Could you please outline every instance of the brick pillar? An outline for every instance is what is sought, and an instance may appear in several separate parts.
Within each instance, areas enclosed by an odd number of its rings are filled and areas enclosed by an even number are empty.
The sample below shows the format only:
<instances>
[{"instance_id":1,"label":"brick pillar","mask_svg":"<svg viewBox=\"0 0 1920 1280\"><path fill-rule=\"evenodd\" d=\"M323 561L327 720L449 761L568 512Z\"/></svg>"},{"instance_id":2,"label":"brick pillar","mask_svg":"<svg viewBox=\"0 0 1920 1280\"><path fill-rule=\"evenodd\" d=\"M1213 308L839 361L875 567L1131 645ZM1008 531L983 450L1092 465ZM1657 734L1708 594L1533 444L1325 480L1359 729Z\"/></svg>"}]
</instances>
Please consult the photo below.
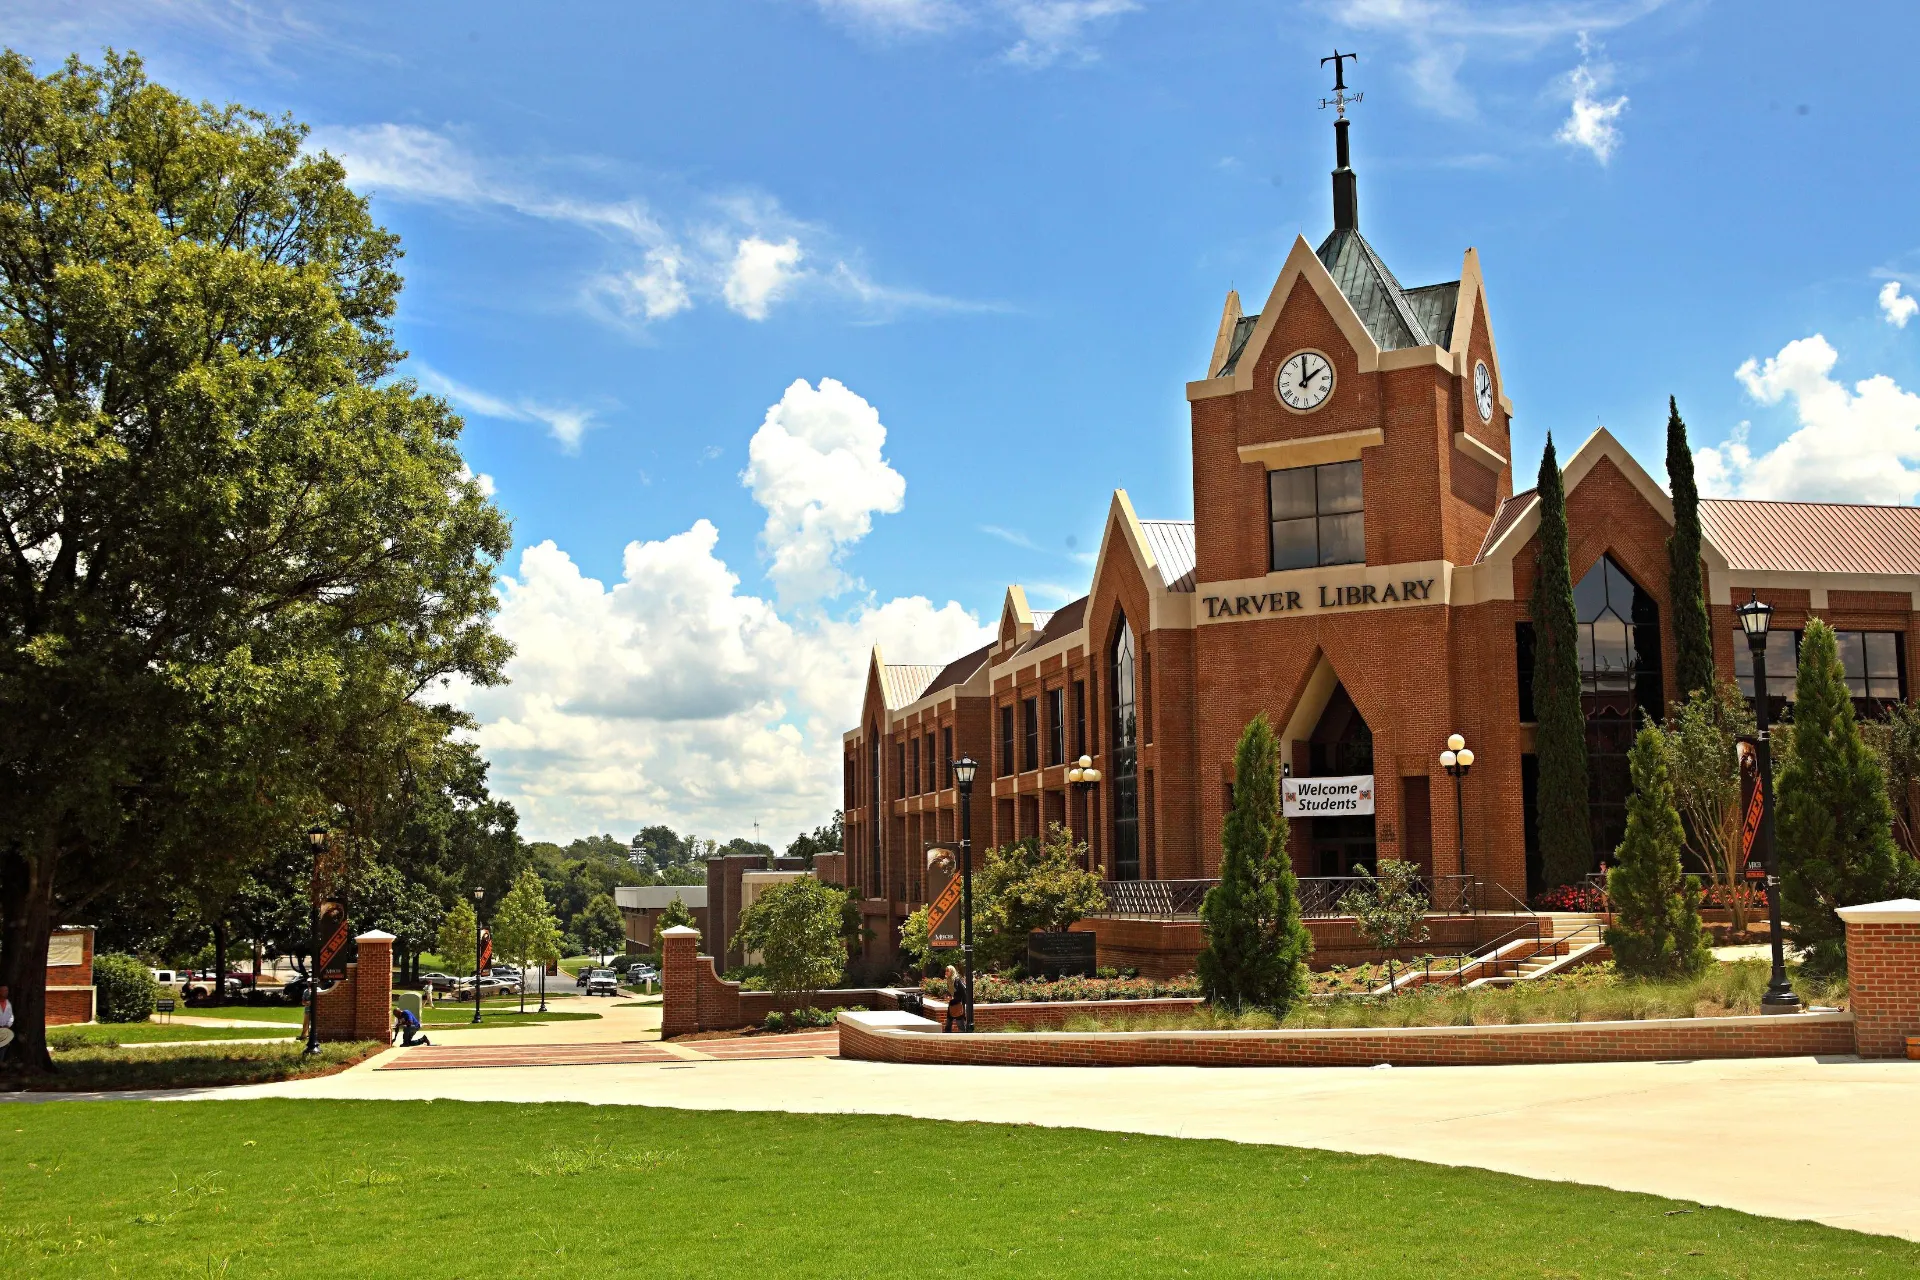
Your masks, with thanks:
<instances>
[{"instance_id":1,"label":"brick pillar","mask_svg":"<svg viewBox=\"0 0 1920 1280\"><path fill-rule=\"evenodd\" d=\"M1920 1037L1920 900L1902 899L1844 908L1837 912L1846 924L1850 1005L1855 1019L1856 1052L1863 1057L1907 1057L1907 1037Z\"/></svg>"},{"instance_id":2,"label":"brick pillar","mask_svg":"<svg viewBox=\"0 0 1920 1280\"><path fill-rule=\"evenodd\" d=\"M699 1031L699 967L702 963L698 954L699 932L686 926L676 926L662 930L662 1038Z\"/></svg>"},{"instance_id":3,"label":"brick pillar","mask_svg":"<svg viewBox=\"0 0 1920 1280\"><path fill-rule=\"evenodd\" d=\"M356 970L354 977L354 1037L363 1040L389 1039L392 1023L392 951L395 935L374 929L358 936Z\"/></svg>"}]
</instances>

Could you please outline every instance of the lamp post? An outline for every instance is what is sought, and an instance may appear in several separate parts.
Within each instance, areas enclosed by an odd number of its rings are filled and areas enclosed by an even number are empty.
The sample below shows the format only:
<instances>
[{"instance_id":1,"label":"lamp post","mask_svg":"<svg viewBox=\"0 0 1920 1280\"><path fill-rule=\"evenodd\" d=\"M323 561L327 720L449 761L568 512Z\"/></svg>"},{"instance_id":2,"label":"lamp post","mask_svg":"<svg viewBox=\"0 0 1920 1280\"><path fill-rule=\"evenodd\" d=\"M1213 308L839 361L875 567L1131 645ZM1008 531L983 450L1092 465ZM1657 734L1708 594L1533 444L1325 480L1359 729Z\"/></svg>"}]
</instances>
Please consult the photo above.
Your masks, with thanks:
<instances>
[{"instance_id":1,"label":"lamp post","mask_svg":"<svg viewBox=\"0 0 1920 1280\"><path fill-rule=\"evenodd\" d=\"M1440 753L1439 760L1443 768L1453 779L1456 803L1457 871L1459 875L1465 876L1464 815L1462 796L1462 781L1474 763L1475 756L1462 735L1455 733L1447 738L1446 749Z\"/></svg>"},{"instance_id":2,"label":"lamp post","mask_svg":"<svg viewBox=\"0 0 1920 1280\"><path fill-rule=\"evenodd\" d=\"M480 922L480 911L485 889L476 886L472 891L476 929L474 989L474 1012L472 1022L477 1025L482 1022L481 1007L481 975L483 931Z\"/></svg>"},{"instance_id":3,"label":"lamp post","mask_svg":"<svg viewBox=\"0 0 1920 1280\"><path fill-rule=\"evenodd\" d=\"M306 839L313 856L312 882L310 886L312 933L313 938L306 994L307 1006L308 1040L305 1050L306 1055L317 1055L320 1050L317 1021L317 997L320 978L320 907L318 896L320 858L328 839L328 832L325 824L317 824L306 832Z\"/></svg>"},{"instance_id":4,"label":"lamp post","mask_svg":"<svg viewBox=\"0 0 1920 1280\"><path fill-rule=\"evenodd\" d=\"M1750 592L1750 600L1735 611L1749 645L1753 665L1756 720L1757 786L1761 788L1762 814L1757 838L1766 872L1772 969L1768 991L1761 997L1764 1011L1785 1013L1801 1007L1786 975L1780 908L1780 884L1774 826L1774 794L1771 772L1770 729L1765 658L1772 611L1771 605L1757 600L1757 593Z\"/></svg>"},{"instance_id":5,"label":"lamp post","mask_svg":"<svg viewBox=\"0 0 1920 1280\"><path fill-rule=\"evenodd\" d=\"M1083 753L1067 772L1066 779L1069 784L1080 789L1086 813L1086 825L1089 829L1093 824L1091 790L1102 778L1101 771L1095 767L1090 756ZM1093 862L1092 843L1088 841L1088 863ZM1088 870L1093 871L1093 867L1089 865ZM1083 836L1091 833L1083 831Z\"/></svg>"},{"instance_id":6,"label":"lamp post","mask_svg":"<svg viewBox=\"0 0 1920 1280\"><path fill-rule=\"evenodd\" d=\"M966 1002L963 1031L971 1033L974 1029L973 913L972 908L971 821L970 796L978 764L969 756L964 754L951 765L958 792L961 834L962 904L962 946Z\"/></svg>"}]
</instances>

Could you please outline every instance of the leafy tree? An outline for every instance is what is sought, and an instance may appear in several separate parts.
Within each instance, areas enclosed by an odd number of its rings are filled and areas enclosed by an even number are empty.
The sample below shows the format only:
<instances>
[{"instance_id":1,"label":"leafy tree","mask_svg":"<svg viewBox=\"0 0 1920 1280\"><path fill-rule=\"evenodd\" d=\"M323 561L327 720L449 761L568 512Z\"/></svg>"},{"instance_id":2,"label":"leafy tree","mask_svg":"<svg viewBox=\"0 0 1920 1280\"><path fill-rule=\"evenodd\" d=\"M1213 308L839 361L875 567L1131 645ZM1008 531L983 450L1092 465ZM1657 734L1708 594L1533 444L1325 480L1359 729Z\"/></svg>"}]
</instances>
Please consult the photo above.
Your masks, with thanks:
<instances>
[{"instance_id":1,"label":"leafy tree","mask_svg":"<svg viewBox=\"0 0 1920 1280\"><path fill-rule=\"evenodd\" d=\"M427 697L448 676L493 683L508 649L489 629L493 567L508 547L507 525L462 467L452 411L400 376L389 326L400 286L397 239L372 221L336 159L306 150L303 127L234 106L197 105L147 81L138 58L108 54L99 68L73 60L44 78L14 52L0 55L0 493L7 547L0 559L0 975L13 991L23 1065L46 1071L44 965L52 919L81 917L116 888L266 858L337 801L351 810L395 742L448 732L464 717Z\"/></svg>"},{"instance_id":2,"label":"leafy tree","mask_svg":"<svg viewBox=\"0 0 1920 1280\"><path fill-rule=\"evenodd\" d=\"M836 809L831 823L817 827L810 833L803 832L797 835L786 850L786 856L803 858L806 866L811 868L816 855L843 851L844 837L844 812Z\"/></svg>"},{"instance_id":3,"label":"leafy tree","mask_svg":"<svg viewBox=\"0 0 1920 1280\"><path fill-rule=\"evenodd\" d=\"M473 906L466 898L458 898L443 918L438 932L435 950L450 973L457 977L473 973L477 939L477 919Z\"/></svg>"},{"instance_id":4,"label":"leafy tree","mask_svg":"<svg viewBox=\"0 0 1920 1280\"><path fill-rule=\"evenodd\" d=\"M1299 917L1298 888L1287 847L1289 832L1279 799L1278 743L1264 712L1248 724L1236 748L1233 802L1224 822L1220 883L1209 890L1200 909L1208 940L1195 966L1205 998L1237 1010L1249 1007L1267 1008L1281 1014L1306 993L1305 959L1312 949L1312 938Z\"/></svg>"},{"instance_id":5,"label":"leafy tree","mask_svg":"<svg viewBox=\"0 0 1920 1280\"><path fill-rule=\"evenodd\" d=\"M1084 869L1087 848L1067 826L1053 822L1042 841L1025 840L987 851L974 883L976 954L981 963L994 968L1016 963L1025 956L1028 934L1037 931L1061 932L1083 917L1104 909L1107 903L1098 876Z\"/></svg>"},{"instance_id":6,"label":"leafy tree","mask_svg":"<svg viewBox=\"0 0 1920 1280\"><path fill-rule=\"evenodd\" d=\"M1914 806L1916 791L1920 789L1920 708L1908 702L1893 702L1887 706L1883 719L1860 724L1863 737L1880 762L1885 775L1889 799L1893 813L1893 829L1897 844L1910 855L1920 855L1920 833L1916 832Z\"/></svg>"},{"instance_id":7,"label":"leafy tree","mask_svg":"<svg viewBox=\"0 0 1920 1280\"><path fill-rule=\"evenodd\" d=\"M493 937L503 956L522 968L521 1011L525 1010L526 985L523 974L528 966L558 959L558 924L549 909L539 875L530 868L522 871L512 890L501 900L493 923Z\"/></svg>"},{"instance_id":8,"label":"leafy tree","mask_svg":"<svg viewBox=\"0 0 1920 1280\"><path fill-rule=\"evenodd\" d=\"M579 939L588 953L597 956L610 953L623 947L624 939L623 921L614 899L609 894L599 894L589 901L576 922Z\"/></svg>"},{"instance_id":9,"label":"leafy tree","mask_svg":"<svg viewBox=\"0 0 1920 1280\"><path fill-rule=\"evenodd\" d=\"M697 928L696 920L691 911L679 897L670 901L656 922L652 940L652 945L655 956L663 962L664 958L662 935L665 929L673 927Z\"/></svg>"},{"instance_id":10,"label":"leafy tree","mask_svg":"<svg viewBox=\"0 0 1920 1280\"><path fill-rule=\"evenodd\" d=\"M112 953L96 956L93 969L98 1021L105 1023L128 1023L145 1022L155 1010L160 988L146 966L135 956Z\"/></svg>"},{"instance_id":11,"label":"leafy tree","mask_svg":"<svg viewBox=\"0 0 1920 1280\"><path fill-rule=\"evenodd\" d=\"M1537 825L1544 879L1549 886L1578 882L1592 866L1587 755L1577 625L1569 561L1567 518L1562 476L1549 432L1538 475L1539 549L1531 607L1534 630L1533 698L1537 722L1536 749L1538 762Z\"/></svg>"},{"instance_id":12,"label":"leafy tree","mask_svg":"<svg viewBox=\"0 0 1920 1280\"><path fill-rule=\"evenodd\" d=\"M1666 463L1674 513L1674 529L1668 540L1669 560L1669 609L1675 642L1677 686L1682 699L1714 687L1714 671L1712 633L1705 601L1701 564L1702 533L1693 457L1676 401L1670 396L1670 414L1667 428Z\"/></svg>"},{"instance_id":13,"label":"leafy tree","mask_svg":"<svg viewBox=\"0 0 1920 1280\"><path fill-rule=\"evenodd\" d=\"M899 927L899 954L911 970L926 973L934 955L929 924L929 906L923 903L907 916Z\"/></svg>"},{"instance_id":14,"label":"leafy tree","mask_svg":"<svg viewBox=\"0 0 1920 1280\"><path fill-rule=\"evenodd\" d=\"M1421 882L1418 864L1396 859L1382 859L1376 876L1358 863L1353 870L1364 883L1349 890L1338 900L1341 911L1355 918L1357 931L1376 949L1386 954L1389 971L1389 988L1395 986L1394 965L1398 950L1426 941L1431 934L1425 919L1429 901Z\"/></svg>"},{"instance_id":15,"label":"leafy tree","mask_svg":"<svg viewBox=\"0 0 1920 1280\"><path fill-rule=\"evenodd\" d=\"M1613 922L1605 929L1605 940L1622 972L1639 977L1664 978L1699 976L1711 962L1711 950L1699 915L1699 889L1682 872L1681 855L1684 833L1668 768L1669 753L1660 729L1650 723L1641 729L1628 756L1633 789L1628 800L1626 830L1607 880Z\"/></svg>"},{"instance_id":16,"label":"leafy tree","mask_svg":"<svg viewBox=\"0 0 1920 1280\"><path fill-rule=\"evenodd\" d=\"M813 994L836 983L846 968L847 952L841 925L845 891L824 885L809 875L767 887L743 913L732 945L747 954L757 953L768 988L810 1004Z\"/></svg>"},{"instance_id":17,"label":"leafy tree","mask_svg":"<svg viewBox=\"0 0 1920 1280\"><path fill-rule=\"evenodd\" d=\"M1723 682L1706 689L1697 689L1671 711L1668 725L1660 736L1675 806L1685 819L1686 845L1713 875L1731 912L1734 932L1744 932L1747 926L1744 871L1741 840L1743 822L1742 783L1737 754L1737 739L1754 731L1755 723L1751 709L1732 684Z\"/></svg>"},{"instance_id":18,"label":"leafy tree","mask_svg":"<svg viewBox=\"0 0 1920 1280\"><path fill-rule=\"evenodd\" d=\"M1895 845L1891 835L1892 815L1881 767L1860 733L1831 628L1817 617L1809 621L1800 645L1794 714L1794 759L1780 779L1777 800L1777 837L1782 879L1782 915L1806 953L1805 966L1814 973L1835 974L1845 972L1846 938L1837 908L1913 895L1920 877L1913 858Z\"/></svg>"}]
</instances>

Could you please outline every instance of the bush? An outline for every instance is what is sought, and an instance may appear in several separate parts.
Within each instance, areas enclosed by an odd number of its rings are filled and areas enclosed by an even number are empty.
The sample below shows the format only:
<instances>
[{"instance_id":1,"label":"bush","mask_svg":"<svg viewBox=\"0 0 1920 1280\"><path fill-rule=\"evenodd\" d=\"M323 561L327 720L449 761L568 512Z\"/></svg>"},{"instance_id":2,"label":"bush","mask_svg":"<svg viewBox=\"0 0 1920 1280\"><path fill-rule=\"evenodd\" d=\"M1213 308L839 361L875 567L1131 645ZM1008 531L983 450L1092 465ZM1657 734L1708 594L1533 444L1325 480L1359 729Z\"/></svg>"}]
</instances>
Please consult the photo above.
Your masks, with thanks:
<instances>
[{"instance_id":1,"label":"bush","mask_svg":"<svg viewBox=\"0 0 1920 1280\"><path fill-rule=\"evenodd\" d=\"M778 1010L767 1013L763 1021L763 1028L770 1032L779 1032L785 1030L787 1021L785 1014Z\"/></svg>"},{"instance_id":2,"label":"bush","mask_svg":"<svg viewBox=\"0 0 1920 1280\"><path fill-rule=\"evenodd\" d=\"M1039 1001L1091 1001L1145 999L1165 997L1197 997L1202 993L1198 980L1190 974L1170 980L1143 978L1091 978L1072 976L1055 979L1016 979L994 974L980 974L976 982L976 1001L982 1004ZM945 979L927 979L921 989L928 994L943 997L949 994Z\"/></svg>"},{"instance_id":3,"label":"bush","mask_svg":"<svg viewBox=\"0 0 1920 1280\"><path fill-rule=\"evenodd\" d=\"M123 954L109 954L95 957L93 969L96 992L97 1021L104 1023L129 1023L146 1021L154 1012L160 989L147 967L135 957Z\"/></svg>"},{"instance_id":4,"label":"bush","mask_svg":"<svg viewBox=\"0 0 1920 1280\"><path fill-rule=\"evenodd\" d=\"M1533 898L1533 906L1539 910L1580 913L1601 913L1609 909L1605 892L1589 884L1559 885L1537 894Z\"/></svg>"}]
</instances>

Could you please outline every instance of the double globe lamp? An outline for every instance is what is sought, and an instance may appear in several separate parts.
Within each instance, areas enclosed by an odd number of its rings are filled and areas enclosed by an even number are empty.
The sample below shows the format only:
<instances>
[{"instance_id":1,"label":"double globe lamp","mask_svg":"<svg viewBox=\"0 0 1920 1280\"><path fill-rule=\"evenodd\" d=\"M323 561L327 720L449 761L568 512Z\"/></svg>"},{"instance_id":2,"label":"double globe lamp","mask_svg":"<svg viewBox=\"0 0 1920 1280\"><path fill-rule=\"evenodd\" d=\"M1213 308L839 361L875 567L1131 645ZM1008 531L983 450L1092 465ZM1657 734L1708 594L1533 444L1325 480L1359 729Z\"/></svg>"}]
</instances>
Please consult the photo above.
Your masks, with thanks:
<instances>
[{"instance_id":1,"label":"double globe lamp","mask_svg":"<svg viewBox=\"0 0 1920 1280\"><path fill-rule=\"evenodd\" d=\"M1455 788L1457 844L1457 872L1465 875L1464 828L1464 811L1462 801L1462 781L1474 763L1475 756L1462 735L1455 733L1447 738L1446 749L1439 754L1439 761L1444 771L1453 778Z\"/></svg>"}]
</instances>

